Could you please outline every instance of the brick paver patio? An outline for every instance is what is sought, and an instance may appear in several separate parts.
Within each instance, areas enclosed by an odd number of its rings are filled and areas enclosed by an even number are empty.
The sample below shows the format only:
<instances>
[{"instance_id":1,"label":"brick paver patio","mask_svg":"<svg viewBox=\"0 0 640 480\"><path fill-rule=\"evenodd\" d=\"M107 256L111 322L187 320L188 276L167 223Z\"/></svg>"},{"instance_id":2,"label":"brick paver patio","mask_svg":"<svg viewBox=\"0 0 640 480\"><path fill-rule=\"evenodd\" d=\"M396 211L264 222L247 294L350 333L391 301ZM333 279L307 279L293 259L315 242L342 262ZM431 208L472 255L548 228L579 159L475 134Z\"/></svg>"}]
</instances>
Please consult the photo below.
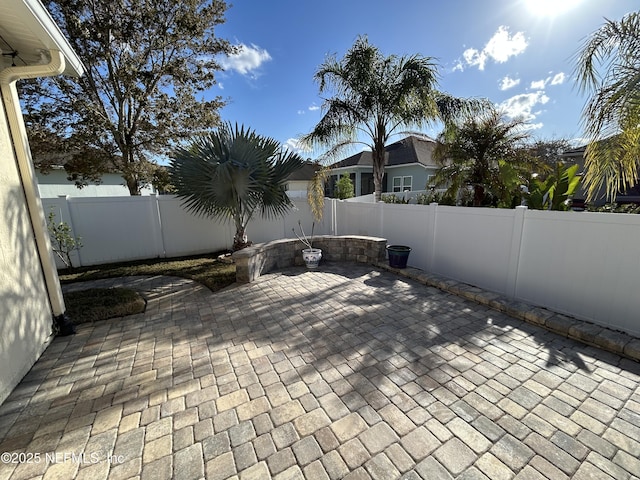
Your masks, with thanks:
<instances>
[{"instance_id":1,"label":"brick paver patio","mask_svg":"<svg viewBox=\"0 0 640 480\"><path fill-rule=\"evenodd\" d=\"M252 283L213 293L190 281L169 277L120 279L96 283L107 285L128 285L145 292L149 305L143 314L80 328L76 336L55 339L28 375L0 408L0 480L33 478L90 479L298 479L515 479L624 479L640 477L640 364L578 343L452 295L365 265L329 264L312 273L298 267L269 274Z\"/></svg>"}]
</instances>

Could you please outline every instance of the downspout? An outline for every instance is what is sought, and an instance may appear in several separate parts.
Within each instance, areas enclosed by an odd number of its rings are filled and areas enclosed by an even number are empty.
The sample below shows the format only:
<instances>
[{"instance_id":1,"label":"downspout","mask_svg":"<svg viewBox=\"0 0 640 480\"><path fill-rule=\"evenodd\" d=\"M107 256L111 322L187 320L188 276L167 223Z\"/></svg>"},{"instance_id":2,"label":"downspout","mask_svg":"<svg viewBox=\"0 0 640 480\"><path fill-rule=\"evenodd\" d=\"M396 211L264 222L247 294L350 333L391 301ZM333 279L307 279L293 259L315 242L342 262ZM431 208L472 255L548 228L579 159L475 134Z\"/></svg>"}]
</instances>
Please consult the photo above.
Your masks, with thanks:
<instances>
[{"instance_id":1,"label":"downspout","mask_svg":"<svg viewBox=\"0 0 640 480\"><path fill-rule=\"evenodd\" d=\"M21 110L16 84L18 80L59 75L65 71L65 60L60 51L51 49L47 52L50 56L49 64L28 66L10 67L0 70L0 88L5 108L15 152L31 222L42 267L49 299L54 317L61 317L65 312L65 306L45 217L41 200L37 188L31 154Z\"/></svg>"}]
</instances>

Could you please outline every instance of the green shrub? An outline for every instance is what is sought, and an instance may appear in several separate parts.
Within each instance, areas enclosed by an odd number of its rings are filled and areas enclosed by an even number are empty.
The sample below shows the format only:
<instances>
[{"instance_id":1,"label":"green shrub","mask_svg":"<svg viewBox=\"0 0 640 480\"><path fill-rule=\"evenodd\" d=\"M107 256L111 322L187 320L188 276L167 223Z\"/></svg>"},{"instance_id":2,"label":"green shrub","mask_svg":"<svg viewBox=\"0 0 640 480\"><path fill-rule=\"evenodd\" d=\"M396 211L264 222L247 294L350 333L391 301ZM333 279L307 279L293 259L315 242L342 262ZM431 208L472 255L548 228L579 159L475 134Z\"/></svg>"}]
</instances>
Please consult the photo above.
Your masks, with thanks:
<instances>
[{"instance_id":1,"label":"green shrub","mask_svg":"<svg viewBox=\"0 0 640 480\"><path fill-rule=\"evenodd\" d=\"M335 192L336 198L341 199L345 199L354 197L354 187L353 183L348 175L342 175L336 183L335 188Z\"/></svg>"},{"instance_id":2,"label":"green shrub","mask_svg":"<svg viewBox=\"0 0 640 480\"><path fill-rule=\"evenodd\" d=\"M455 206L456 204L455 198L454 198L446 192L440 192L430 191L432 192L418 194L416 198L416 203L422 205L428 205L432 203L437 203L440 205L446 205Z\"/></svg>"},{"instance_id":3,"label":"green shrub","mask_svg":"<svg viewBox=\"0 0 640 480\"><path fill-rule=\"evenodd\" d=\"M546 179L534 178L531 182L527 199L527 204L530 209L563 211L569 209L569 204L568 200L574 195L579 186L581 178L578 174L578 165L565 165L561 162L557 162L552 173Z\"/></svg>"},{"instance_id":4,"label":"green shrub","mask_svg":"<svg viewBox=\"0 0 640 480\"><path fill-rule=\"evenodd\" d=\"M49 213L47 220L48 231L51 239L53 251L63 262L67 268L72 269L73 266L70 254L75 250L79 250L82 246L81 237L72 237L71 227L65 222L56 222L55 215L52 209Z\"/></svg>"},{"instance_id":5,"label":"green shrub","mask_svg":"<svg viewBox=\"0 0 640 480\"><path fill-rule=\"evenodd\" d=\"M392 193L390 194L383 194L381 195L381 199L384 203L395 204L407 204L409 203L409 199L404 199L399 197Z\"/></svg>"},{"instance_id":6,"label":"green shrub","mask_svg":"<svg viewBox=\"0 0 640 480\"><path fill-rule=\"evenodd\" d=\"M634 203L624 204L620 205L616 203L611 203L598 207L590 206L586 209L592 212L615 213L619 213L640 214L640 205Z\"/></svg>"}]
</instances>

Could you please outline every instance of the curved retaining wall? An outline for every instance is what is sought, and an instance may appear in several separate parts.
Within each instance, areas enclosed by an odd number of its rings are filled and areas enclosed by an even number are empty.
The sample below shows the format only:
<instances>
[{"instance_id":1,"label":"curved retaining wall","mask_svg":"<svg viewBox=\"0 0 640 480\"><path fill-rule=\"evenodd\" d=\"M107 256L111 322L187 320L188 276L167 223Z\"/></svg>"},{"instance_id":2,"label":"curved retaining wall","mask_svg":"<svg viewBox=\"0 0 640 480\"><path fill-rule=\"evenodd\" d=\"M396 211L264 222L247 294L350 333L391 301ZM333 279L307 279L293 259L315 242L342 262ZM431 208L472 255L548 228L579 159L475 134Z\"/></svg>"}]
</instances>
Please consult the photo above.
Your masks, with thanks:
<instances>
[{"instance_id":1,"label":"curved retaining wall","mask_svg":"<svg viewBox=\"0 0 640 480\"><path fill-rule=\"evenodd\" d=\"M281 239L273 241L254 245L233 253L233 258L236 264L236 281L240 283L250 283L262 275L275 269L279 269L293 266L304 265L302 257L302 249L307 247L297 239ZM363 263L377 264L385 261L385 248L388 240L376 237L356 236L314 236L313 247L322 249L322 258L321 262L326 261L349 261Z\"/></svg>"}]
</instances>

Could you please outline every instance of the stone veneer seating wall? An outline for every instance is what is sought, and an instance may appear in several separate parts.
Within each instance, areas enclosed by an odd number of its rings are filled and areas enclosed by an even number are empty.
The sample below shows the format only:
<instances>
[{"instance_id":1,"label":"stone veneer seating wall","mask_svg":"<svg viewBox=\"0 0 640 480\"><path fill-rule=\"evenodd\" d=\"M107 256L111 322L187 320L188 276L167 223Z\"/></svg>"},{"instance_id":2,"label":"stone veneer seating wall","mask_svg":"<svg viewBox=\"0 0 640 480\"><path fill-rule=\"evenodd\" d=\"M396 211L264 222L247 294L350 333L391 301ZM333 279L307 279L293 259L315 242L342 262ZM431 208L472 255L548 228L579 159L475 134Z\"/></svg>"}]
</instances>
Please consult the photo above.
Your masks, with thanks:
<instances>
[{"instance_id":1,"label":"stone veneer seating wall","mask_svg":"<svg viewBox=\"0 0 640 480\"><path fill-rule=\"evenodd\" d=\"M262 275L273 270L305 264L302 257L302 249L307 247L297 239L282 239L254 245L233 253L233 258L236 264L236 280L240 283L250 283ZM349 261L362 263L377 264L385 261L385 251L387 240L378 237L356 236L314 236L313 247L322 250L322 261Z\"/></svg>"}]
</instances>

